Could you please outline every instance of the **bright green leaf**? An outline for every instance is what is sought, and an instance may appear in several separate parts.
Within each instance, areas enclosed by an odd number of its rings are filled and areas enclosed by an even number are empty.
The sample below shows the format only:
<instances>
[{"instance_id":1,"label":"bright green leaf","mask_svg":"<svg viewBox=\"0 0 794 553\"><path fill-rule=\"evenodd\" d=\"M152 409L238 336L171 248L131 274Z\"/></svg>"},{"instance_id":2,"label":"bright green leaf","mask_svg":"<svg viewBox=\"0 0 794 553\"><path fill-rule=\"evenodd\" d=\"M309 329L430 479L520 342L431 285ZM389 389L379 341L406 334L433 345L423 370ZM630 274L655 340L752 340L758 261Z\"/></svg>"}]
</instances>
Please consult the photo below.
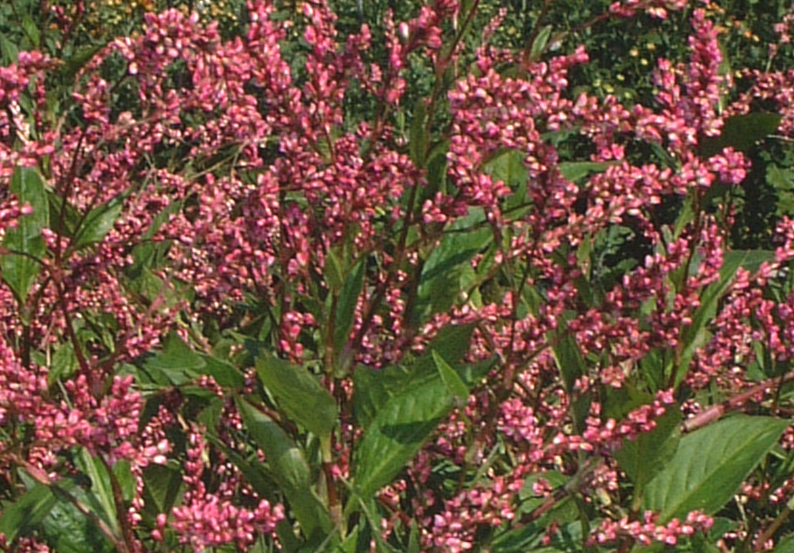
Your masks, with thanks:
<instances>
[{"instance_id":1,"label":"bright green leaf","mask_svg":"<svg viewBox=\"0 0 794 553\"><path fill-rule=\"evenodd\" d=\"M790 425L790 421L764 417L737 415L702 428L683 437L673 458L665 464L663 470L647 484L643 501L643 509L660 512L659 524L664 524L675 518L685 518L688 513L695 510L701 510L708 514L714 514L735 494L744 480L774 446L785 429ZM658 462L655 458L646 460L650 463Z\"/></svg>"},{"instance_id":2,"label":"bright green leaf","mask_svg":"<svg viewBox=\"0 0 794 553\"><path fill-rule=\"evenodd\" d=\"M26 300L30 289L41 268L40 261L46 252L46 246L42 236L42 230L48 226L49 209L44 181L35 169L26 167L17 167L11 178L10 191L16 195L20 205L29 205L33 212L20 218L16 227L7 229L2 245L11 252L0 257L0 269L3 278L23 304Z\"/></svg>"},{"instance_id":3,"label":"bright green leaf","mask_svg":"<svg viewBox=\"0 0 794 553\"><path fill-rule=\"evenodd\" d=\"M267 390L272 394L279 406L290 418L321 438L328 438L337 424L338 408L334 398L305 367L296 365L269 355L264 355L256 361L257 374Z\"/></svg>"},{"instance_id":4,"label":"bright green leaf","mask_svg":"<svg viewBox=\"0 0 794 553\"><path fill-rule=\"evenodd\" d=\"M453 408L453 397L441 379L437 377L416 384L398 395L393 396L385 406L379 410L375 418L366 430L356 450L356 462L354 470L355 484L360 495L365 500L391 481L415 455Z\"/></svg>"},{"instance_id":5,"label":"bright green leaf","mask_svg":"<svg viewBox=\"0 0 794 553\"><path fill-rule=\"evenodd\" d=\"M306 536L312 539L326 536L332 529L333 525L327 509L312 490L311 472L306 457L290 437L271 419L246 401L238 400L237 405L246 428L256 443L264 452L274 476L279 483Z\"/></svg>"}]
</instances>

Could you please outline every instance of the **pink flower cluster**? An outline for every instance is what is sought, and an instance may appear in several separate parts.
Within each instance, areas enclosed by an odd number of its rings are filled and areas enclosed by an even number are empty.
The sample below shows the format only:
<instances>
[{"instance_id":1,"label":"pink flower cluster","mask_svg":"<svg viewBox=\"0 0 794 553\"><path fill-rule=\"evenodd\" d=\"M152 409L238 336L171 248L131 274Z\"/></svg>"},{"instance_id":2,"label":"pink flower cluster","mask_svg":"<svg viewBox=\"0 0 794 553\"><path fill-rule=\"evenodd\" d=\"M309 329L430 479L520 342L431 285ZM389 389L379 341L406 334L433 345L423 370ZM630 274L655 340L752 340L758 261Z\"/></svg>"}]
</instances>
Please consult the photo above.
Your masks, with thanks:
<instances>
[{"instance_id":1,"label":"pink flower cluster","mask_svg":"<svg viewBox=\"0 0 794 553\"><path fill-rule=\"evenodd\" d=\"M661 543L671 546L676 546L682 536L690 536L697 532L706 532L713 526L713 519L697 511L690 512L683 522L678 519L674 519L664 525L656 525L657 517L654 513L648 512L644 513L642 520L630 520L627 516L618 521L606 519L593 531L592 542L604 545L614 543L623 538L629 538L643 545L649 545L655 542Z\"/></svg>"}]
</instances>

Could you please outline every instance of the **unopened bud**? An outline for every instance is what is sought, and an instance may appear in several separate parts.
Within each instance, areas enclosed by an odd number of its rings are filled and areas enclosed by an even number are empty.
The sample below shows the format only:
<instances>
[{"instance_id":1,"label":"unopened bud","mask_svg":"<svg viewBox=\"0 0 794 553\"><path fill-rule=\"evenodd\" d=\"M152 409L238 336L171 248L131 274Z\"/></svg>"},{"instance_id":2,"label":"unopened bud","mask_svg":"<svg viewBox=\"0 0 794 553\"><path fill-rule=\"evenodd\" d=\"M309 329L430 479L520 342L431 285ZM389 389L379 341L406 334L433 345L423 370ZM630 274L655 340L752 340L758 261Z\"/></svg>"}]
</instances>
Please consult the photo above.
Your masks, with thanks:
<instances>
[{"instance_id":1,"label":"unopened bud","mask_svg":"<svg viewBox=\"0 0 794 553\"><path fill-rule=\"evenodd\" d=\"M408 24L405 22L401 22L398 27L398 35L402 43L407 43L410 35L410 30Z\"/></svg>"}]
</instances>

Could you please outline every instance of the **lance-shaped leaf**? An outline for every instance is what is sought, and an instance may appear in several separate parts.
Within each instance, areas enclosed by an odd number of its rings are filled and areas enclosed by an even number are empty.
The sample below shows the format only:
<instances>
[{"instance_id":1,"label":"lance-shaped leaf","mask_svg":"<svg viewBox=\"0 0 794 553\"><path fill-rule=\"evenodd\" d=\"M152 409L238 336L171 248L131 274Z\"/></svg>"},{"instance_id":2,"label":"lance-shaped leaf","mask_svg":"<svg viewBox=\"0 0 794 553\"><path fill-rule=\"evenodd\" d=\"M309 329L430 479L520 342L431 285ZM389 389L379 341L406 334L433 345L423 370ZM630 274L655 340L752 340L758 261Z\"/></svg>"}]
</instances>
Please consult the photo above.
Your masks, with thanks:
<instances>
[{"instance_id":1,"label":"lance-shaped leaf","mask_svg":"<svg viewBox=\"0 0 794 553\"><path fill-rule=\"evenodd\" d=\"M264 355L258 359L256 364L257 372L263 384L273 396L281 409L286 413L291 420L300 424L320 438L328 438L336 425L338 414L336 402L332 396L305 367L295 365L275 357Z\"/></svg>"},{"instance_id":2,"label":"lance-shaped leaf","mask_svg":"<svg viewBox=\"0 0 794 553\"><path fill-rule=\"evenodd\" d=\"M333 525L326 506L313 492L310 467L302 451L288 435L269 417L244 400L238 400L237 405L246 428L256 443L264 452L268 463L303 531L308 538L313 539L327 535L332 529Z\"/></svg>"},{"instance_id":3,"label":"lance-shaped leaf","mask_svg":"<svg viewBox=\"0 0 794 553\"><path fill-rule=\"evenodd\" d=\"M420 380L406 390L392 397L384 407L379 410L375 418L365 432L357 448L356 462L354 474L357 491L365 501L381 488L389 483L416 454L437 427L451 411L454 405L453 395L437 373L432 377Z\"/></svg>"},{"instance_id":4,"label":"lance-shaped leaf","mask_svg":"<svg viewBox=\"0 0 794 553\"><path fill-rule=\"evenodd\" d=\"M0 257L0 269L3 279L22 303L26 301L30 289L41 268L40 261L46 252L46 246L42 236L42 230L48 226L49 218L49 209L44 182L36 169L25 167L17 167L12 176L9 190L16 195L21 206L28 205L32 208L32 213L20 217L16 227L7 229L2 245L11 252Z\"/></svg>"},{"instance_id":5,"label":"lance-shaped leaf","mask_svg":"<svg viewBox=\"0 0 794 553\"><path fill-rule=\"evenodd\" d=\"M728 418L684 436L680 441L674 456L648 484L643 499L643 509L659 511L659 523L665 524L674 518L684 518L690 511L701 510L708 514L714 514L735 494L744 480L774 446L785 429L790 425L790 421L771 418L740 415ZM647 463L655 463L658 459L647 459Z\"/></svg>"},{"instance_id":6,"label":"lance-shaped leaf","mask_svg":"<svg viewBox=\"0 0 794 553\"><path fill-rule=\"evenodd\" d=\"M349 337L354 321L355 308L358 302L358 298L363 288L365 268L365 260L360 260L352 269L349 275L348 274L344 280L336 307L334 323L334 348L337 353L341 352Z\"/></svg>"},{"instance_id":7,"label":"lance-shaped leaf","mask_svg":"<svg viewBox=\"0 0 794 553\"><path fill-rule=\"evenodd\" d=\"M78 249L87 245L101 241L108 233L112 229L122 210L125 197L119 194L108 202L93 209L87 214L74 239L74 247Z\"/></svg>"}]
</instances>

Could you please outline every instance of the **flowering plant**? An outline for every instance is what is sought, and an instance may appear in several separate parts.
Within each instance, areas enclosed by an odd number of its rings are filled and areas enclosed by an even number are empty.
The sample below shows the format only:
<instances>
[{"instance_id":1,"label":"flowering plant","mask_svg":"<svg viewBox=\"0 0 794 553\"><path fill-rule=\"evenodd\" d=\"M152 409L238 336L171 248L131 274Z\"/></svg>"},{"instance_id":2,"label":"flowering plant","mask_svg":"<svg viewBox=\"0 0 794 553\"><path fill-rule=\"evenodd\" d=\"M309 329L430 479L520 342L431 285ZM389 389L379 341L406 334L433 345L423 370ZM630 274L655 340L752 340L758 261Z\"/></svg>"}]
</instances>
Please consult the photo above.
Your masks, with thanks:
<instances>
[{"instance_id":1,"label":"flowering plant","mask_svg":"<svg viewBox=\"0 0 794 553\"><path fill-rule=\"evenodd\" d=\"M794 149L794 72L786 67L794 11L782 12L767 41L768 64L729 65L726 42L736 16L713 1L623 0L555 29L555 1L541 2L528 33L509 31L506 14L484 0L439 0L382 12L381 25L367 25L372 5L337 14L322 0L288 3L253 0L221 26L204 15L137 1L129 13L143 15L142 27L110 19L91 2L18 2L1 8L18 26L1 28L0 125L0 545L3 551L492 551L784 551L791 546L794 438L791 422L794 344ZM598 67L587 51L599 26L631 25L682 30L630 91L615 95L591 78Z\"/></svg>"}]
</instances>

